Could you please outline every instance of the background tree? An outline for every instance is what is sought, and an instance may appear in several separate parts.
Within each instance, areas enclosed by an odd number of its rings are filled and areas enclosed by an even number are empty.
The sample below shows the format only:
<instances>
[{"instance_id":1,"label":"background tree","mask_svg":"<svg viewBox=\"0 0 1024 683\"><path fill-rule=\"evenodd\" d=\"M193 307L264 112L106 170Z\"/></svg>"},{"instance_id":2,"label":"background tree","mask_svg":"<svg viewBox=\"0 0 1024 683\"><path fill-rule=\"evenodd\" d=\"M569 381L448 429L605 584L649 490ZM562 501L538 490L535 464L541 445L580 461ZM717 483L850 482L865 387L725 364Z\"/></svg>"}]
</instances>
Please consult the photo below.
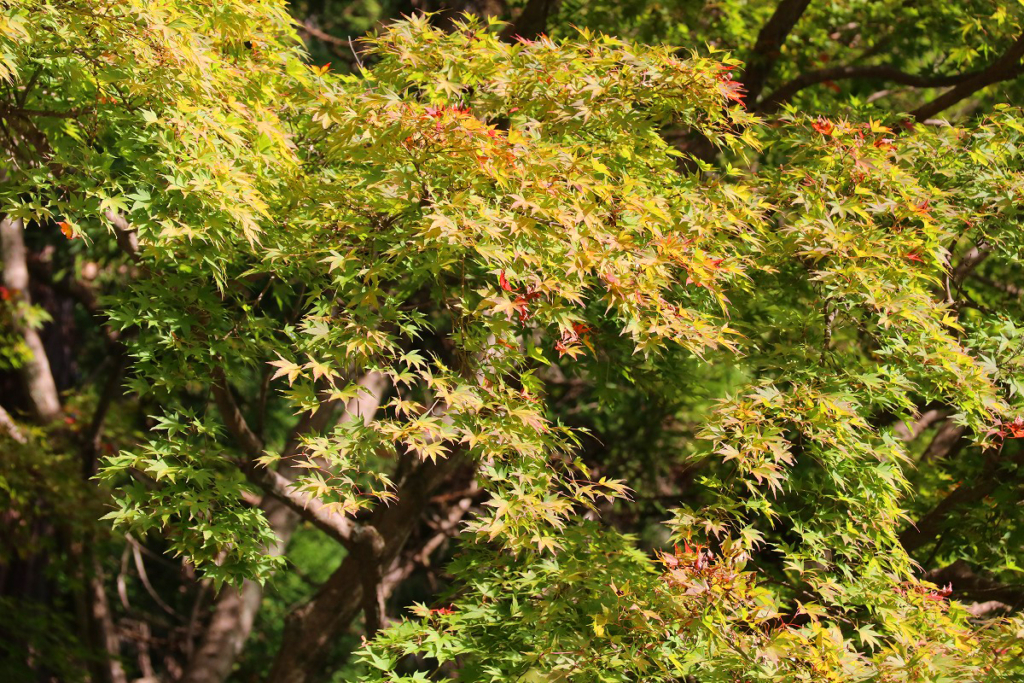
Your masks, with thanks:
<instances>
[{"instance_id":1,"label":"background tree","mask_svg":"<svg viewBox=\"0 0 1024 683\"><path fill-rule=\"evenodd\" d=\"M1021 114L1000 104L1016 96L1023 47L1020 8L978 4L816 3L548 3L415 6L321 2L284 6L276 2L24 2L2 3L3 140L3 454L2 667L16 680L432 680L1001 680L1021 676L1020 398ZM514 21L504 26L459 17L465 9Z\"/></svg>"}]
</instances>

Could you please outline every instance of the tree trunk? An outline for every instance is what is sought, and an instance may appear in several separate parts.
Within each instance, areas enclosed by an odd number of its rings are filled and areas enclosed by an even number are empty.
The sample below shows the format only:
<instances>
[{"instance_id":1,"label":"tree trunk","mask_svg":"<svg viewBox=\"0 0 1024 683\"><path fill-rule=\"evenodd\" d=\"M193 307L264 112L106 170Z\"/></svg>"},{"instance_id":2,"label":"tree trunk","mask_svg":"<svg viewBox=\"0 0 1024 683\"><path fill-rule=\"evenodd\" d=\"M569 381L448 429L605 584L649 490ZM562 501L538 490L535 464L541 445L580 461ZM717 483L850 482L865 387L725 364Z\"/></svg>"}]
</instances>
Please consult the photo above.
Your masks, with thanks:
<instances>
[{"instance_id":1,"label":"tree trunk","mask_svg":"<svg viewBox=\"0 0 1024 683\"><path fill-rule=\"evenodd\" d=\"M193 656L187 664L185 673L179 683L223 683L230 674L252 630L262 600L262 585L247 580L240 589L225 587L215 602L211 619ZM373 419L388 386L386 377L373 371L360 379L359 383L366 391L347 405L341 419L361 419L368 423ZM278 537L278 543L269 551L274 555L282 555L300 521L300 516L270 496L265 496L262 508L269 524ZM285 460L300 451L299 435L321 430L337 412L323 408L307 420L301 422L285 447ZM225 405L222 399L218 407L223 415L230 415L241 424L235 426L250 440L258 439L248 428L240 414L236 415L237 406ZM285 465L280 472L291 480L302 470ZM223 386L222 391L229 392L230 388ZM222 398L230 399L226 393Z\"/></svg>"},{"instance_id":2,"label":"tree trunk","mask_svg":"<svg viewBox=\"0 0 1024 683\"><path fill-rule=\"evenodd\" d=\"M222 590L215 603L211 620L206 629L201 643L188 663L186 671L179 683L221 683L227 679L251 632L262 598L262 587L259 583L246 580L241 589L226 587ZM299 516L270 498L263 508L269 523L278 535L278 543L270 552L274 555L282 555L299 521Z\"/></svg>"},{"instance_id":3,"label":"tree trunk","mask_svg":"<svg viewBox=\"0 0 1024 683\"><path fill-rule=\"evenodd\" d=\"M43 345L38 333L19 316L18 331L32 356L20 370L20 376L30 402L35 418L41 423L48 423L58 418L62 411L58 393ZM31 302L29 296L29 276L27 264L27 253L24 241L22 220L5 216L0 222L0 251L2 251L4 284L18 302L28 306Z\"/></svg>"},{"instance_id":4,"label":"tree trunk","mask_svg":"<svg viewBox=\"0 0 1024 683\"><path fill-rule=\"evenodd\" d=\"M378 508L371 523L383 539L383 550L378 554L376 567L368 567L366 554L350 554L313 598L290 615L286 624L283 641L267 683L311 683L323 668L330 644L346 631L363 606L364 574L368 572L381 576L400 553L414 527L419 523L431 494L466 459L454 454L446 460L421 463L398 487L398 501L388 507Z\"/></svg>"}]
</instances>

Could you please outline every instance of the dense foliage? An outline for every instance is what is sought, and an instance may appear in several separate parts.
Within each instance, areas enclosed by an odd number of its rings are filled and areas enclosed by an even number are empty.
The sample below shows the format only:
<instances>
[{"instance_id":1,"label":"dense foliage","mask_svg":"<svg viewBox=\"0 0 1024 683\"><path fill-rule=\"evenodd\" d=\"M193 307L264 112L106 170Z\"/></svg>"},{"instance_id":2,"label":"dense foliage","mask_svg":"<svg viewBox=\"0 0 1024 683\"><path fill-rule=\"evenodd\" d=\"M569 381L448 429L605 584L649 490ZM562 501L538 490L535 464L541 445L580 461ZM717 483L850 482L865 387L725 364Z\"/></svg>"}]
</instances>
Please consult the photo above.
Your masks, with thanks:
<instances>
[{"instance_id":1,"label":"dense foliage","mask_svg":"<svg viewBox=\"0 0 1024 683\"><path fill-rule=\"evenodd\" d=\"M524 7L438 6L515 17L512 25L450 11L393 19L400 5L233 1L6 0L0 18L3 138L0 434L4 527L0 549L0 665L14 680L361 681L1024 681L1024 519L1024 391L1021 289L1024 114L1002 103L1020 90L1024 9L987 3L689 3L526 3ZM371 32L352 44L344 31Z\"/></svg>"}]
</instances>

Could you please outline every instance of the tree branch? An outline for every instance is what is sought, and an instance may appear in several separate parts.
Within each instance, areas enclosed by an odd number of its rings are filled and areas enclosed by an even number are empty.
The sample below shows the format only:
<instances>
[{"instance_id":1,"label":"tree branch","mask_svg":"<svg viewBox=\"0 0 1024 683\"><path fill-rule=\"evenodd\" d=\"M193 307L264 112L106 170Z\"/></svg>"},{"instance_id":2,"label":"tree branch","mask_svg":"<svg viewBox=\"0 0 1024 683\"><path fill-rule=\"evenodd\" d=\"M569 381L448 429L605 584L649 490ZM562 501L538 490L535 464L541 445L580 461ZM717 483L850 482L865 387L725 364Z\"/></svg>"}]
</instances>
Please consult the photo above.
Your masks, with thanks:
<instances>
[{"instance_id":1,"label":"tree branch","mask_svg":"<svg viewBox=\"0 0 1024 683\"><path fill-rule=\"evenodd\" d=\"M962 447L964 437L967 432L966 428L947 421L942 424L920 458L921 463L937 460L947 459Z\"/></svg>"},{"instance_id":2,"label":"tree branch","mask_svg":"<svg viewBox=\"0 0 1024 683\"><path fill-rule=\"evenodd\" d=\"M117 242L122 251L128 255L135 263L141 263L141 258L139 251L139 245L137 233L127 220L120 213L109 210L103 214L113 226Z\"/></svg>"},{"instance_id":3,"label":"tree branch","mask_svg":"<svg viewBox=\"0 0 1024 683\"><path fill-rule=\"evenodd\" d=\"M262 586L255 581L245 581L240 590L225 588L215 602L212 615L198 646L188 662L180 683L222 683L226 680L250 633L261 602ZM273 472L275 482L279 483L277 477L284 479L284 491L298 494L291 486L292 479L300 470L287 465L287 459L299 451L302 435L321 431L337 413L337 403L323 405L311 415L306 415L292 431L282 452L286 462L279 472ZM357 381L364 390L349 402L341 419L353 419L372 420L387 388L387 377L376 372L368 372ZM301 518L295 508L272 495L267 495L261 505L270 527L277 536L277 542L269 552L274 555L282 554ZM241 416L230 392L226 391L222 397L229 413ZM219 392L226 389L226 383L220 382ZM240 428L244 420L235 423Z\"/></svg>"},{"instance_id":4,"label":"tree branch","mask_svg":"<svg viewBox=\"0 0 1024 683\"><path fill-rule=\"evenodd\" d=\"M350 38L340 38L332 35L318 28L308 17L303 23L298 26L299 31L306 33L310 37L319 40L325 44L332 54L349 64L362 66L361 56L356 49L356 42ZM346 48L351 52L351 56L345 54L341 48Z\"/></svg>"},{"instance_id":5,"label":"tree branch","mask_svg":"<svg viewBox=\"0 0 1024 683\"><path fill-rule=\"evenodd\" d=\"M897 422L894 426L893 430L902 441L912 441L918 437L921 433L938 422L945 419L951 414L950 410L943 408L932 408L922 412L914 423L909 425L902 422Z\"/></svg>"},{"instance_id":6,"label":"tree branch","mask_svg":"<svg viewBox=\"0 0 1024 683\"><path fill-rule=\"evenodd\" d=\"M961 285L968 275L989 256L993 248L991 244L982 241L968 250L962 257L960 262L952 272L952 277L953 281L957 286Z\"/></svg>"},{"instance_id":7,"label":"tree branch","mask_svg":"<svg viewBox=\"0 0 1024 683\"><path fill-rule=\"evenodd\" d=\"M899 539L905 550L910 553L929 543L949 524L951 511L961 506L973 504L985 498L995 491L1004 480L999 477L1000 452L995 452L990 455L976 481L970 485L961 484L944 498L915 524L901 533ZM1024 451L1015 457L1014 461L1024 460Z\"/></svg>"},{"instance_id":8,"label":"tree branch","mask_svg":"<svg viewBox=\"0 0 1024 683\"><path fill-rule=\"evenodd\" d=\"M37 331L20 317L15 323L32 357L20 368L19 373L31 403L34 416L42 423L51 422L61 415L62 409L59 396L46 353ZM27 250L24 241L22 220L4 216L0 223L0 249L2 253L4 285L25 305L30 305Z\"/></svg>"},{"instance_id":9,"label":"tree branch","mask_svg":"<svg viewBox=\"0 0 1024 683\"><path fill-rule=\"evenodd\" d=\"M1003 584L975 573L965 561L958 560L949 566L929 572L923 578L939 585L951 584L954 597L961 601L970 600L981 602L996 601L1012 609L1024 608L1024 586Z\"/></svg>"},{"instance_id":10,"label":"tree branch","mask_svg":"<svg viewBox=\"0 0 1024 683\"><path fill-rule=\"evenodd\" d=\"M362 566L361 576L362 586L362 609L365 620L365 635L367 639L373 638L383 625L385 610L385 602L384 587L382 576L383 555L385 548L385 541L373 526L366 528L367 532L358 552Z\"/></svg>"},{"instance_id":11,"label":"tree branch","mask_svg":"<svg viewBox=\"0 0 1024 683\"><path fill-rule=\"evenodd\" d=\"M105 660L100 665L107 683L127 683L127 676L119 659L120 649L120 640L107 597L105 588L103 570L95 546L86 551L91 571L87 573L87 584L90 607L90 616L93 622L94 634L106 656Z\"/></svg>"},{"instance_id":12,"label":"tree branch","mask_svg":"<svg viewBox=\"0 0 1024 683\"><path fill-rule=\"evenodd\" d=\"M775 64L778 60L781 48L792 29L810 4L810 0L781 0L772 16L761 30L750 55L747 60L747 64L740 82L745 92L745 102L748 110L754 110L758 99Z\"/></svg>"},{"instance_id":13,"label":"tree branch","mask_svg":"<svg viewBox=\"0 0 1024 683\"><path fill-rule=\"evenodd\" d=\"M558 0L528 0L526 5L514 21L507 25L501 33L502 41L512 42L518 38L529 40L534 40L546 31L549 17L557 10Z\"/></svg>"},{"instance_id":14,"label":"tree branch","mask_svg":"<svg viewBox=\"0 0 1024 683\"><path fill-rule=\"evenodd\" d=\"M102 434L106 418L113 403L119 396L122 390L121 383L124 371L128 363L127 353L122 345L117 344L118 355L114 361L114 366L105 384L94 412L87 431L83 436L81 457L83 474L85 478L91 478L96 472L96 461L101 445Z\"/></svg>"},{"instance_id":15,"label":"tree branch","mask_svg":"<svg viewBox=\"0 0 1024 683\"><path fill-rule=\"evenodd\" d=\"M211 388L215 403L228 431L232 435L240 449L252 460L263 455L264 447L262 442L250 428L245 418L242 414L232 394L222 369L218 368L213 373L213 383Z\"/></svg>"},{"instance_id":16,"label":"tree branch","mask_svg":"<svg viewBox=\"0 0 1024 683\"><path fill-rule=\"evenodd\" d=\"M0 105L0 112L5 116L15 116L25 118L34 116L48 118L76 118L91 109L75 109L64 111L29 109L18 107L12 107Z\"/></svg>"},{"instance_id":17,"label":"tree branch","mask_svg":"<svg viewBox=\"0 0 1024 683\"><path fill-rule=\"evenodd\" d=\"M377 532L330 509L330 504L325 504L316 497L304 494L293 486L292 480L277 471L259 467L250 462L239 463L249 480L352 552L359 550L367 543L374 547L372 538ZM219 412L228 430L250 461L261 456L264 449L262 442L249 427L231 393L222 370L214 371L213 396ZM322 406L309 421L313 422L320 412L333 412L329 406ZM288 447L289 456L298 450L296 438ZM314 427L307 423L300 434Z\"/></svg>"},{"instance_id":18,"label":"tree branch","mask_svg":"<svg viewBox=\"0 0 1024 683\"><path fill-rule=\"evenodd\" d=\"M23 444L27 443L27 439L25 436L6 410L0 405L0 432L5 433L16 442Z\"/></svg>"},{"instance_id":19,"label":"tree branch","mask_svg":"<svg viewBox=\"0 0 1024 683\"><path fill-rule=\"evenodd\" d=\"M990 85L1002 81L1012 79L1022 73L1021 60L1024 55L1024 34L1022 34L998 60L985 69L912 112L911 116L920 121L929 119L951 106Z\"/></svg>"},{"instance_id":20,"label":"tree branch","mask_svg":"<svg viewBox=\"0 0 1024 683\"><path fill-rule=\"evenodd\" d=\"M970 277L987 286L991 287L1012 297L1019 299L1024 297L1024 288L1009 282L998 282L986 277L979 275L973 272Z\"/></svg>"},{"instance_id":21,"label":"tree branch","mask_svg":"<svg viewBox=\"0 0 1024 683\"><path fill-rule=\"evenodd\" d=\"M364 526L343 515L331 511L329 505L322 502L314 496L306 495L294 487L292 480L273 470L247 466L246 473L249 480L306 520L351 551L356 550L369 533Z\"/></svg>"},{"instance_id":22,"label":"tree branch","mask_svg":"<svg viewBox=\"0 0 1024 683\"><path fill-rule=\"evenodd\" d=\"M364 598L365 573L369 568L365 566L365 554L354 553L348 556L315 596L306 604L290 615L286 623L284 637L268 679L268 683L306 683L316 679L329 649L327 645L347 629L360 610L365 610L367 602ZM432 491L466 460L460 451L443 460L422 462L398 484L398 501L390 506L377 508L369 524L378 531L384 546L378 556L377 569L389 566L399 554L422 515ZM368 628L373 617L368 615Z\"/></svg>"},{"instance_id":23,"label":"tree branch","mask_svg":"<svg viewBox=\"0 0 1024 683\"><path fill-rule=\"evenodd\" d=\"M802 74L782 85L758 103L755 110L761 113L773 113L800 91L811 86L829 81L859 79L872 79L888 81L902 85L920 88L953 86L964 82L976 76L979 72L938 76L923 76L906 73L892 66L881 65L877 66L845 66L816 70Z\"/></svg>"}]
</instances>

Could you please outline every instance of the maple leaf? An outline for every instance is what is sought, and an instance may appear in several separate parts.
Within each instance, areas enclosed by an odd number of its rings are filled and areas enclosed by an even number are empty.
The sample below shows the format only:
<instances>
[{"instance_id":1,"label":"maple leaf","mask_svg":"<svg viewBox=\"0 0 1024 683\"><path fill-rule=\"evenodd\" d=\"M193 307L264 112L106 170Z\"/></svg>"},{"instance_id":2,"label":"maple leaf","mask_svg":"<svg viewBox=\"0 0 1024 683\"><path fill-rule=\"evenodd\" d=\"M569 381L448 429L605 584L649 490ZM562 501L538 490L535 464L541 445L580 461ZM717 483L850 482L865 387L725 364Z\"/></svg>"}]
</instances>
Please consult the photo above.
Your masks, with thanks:
<instances>
[{"instance_id":1,"label":"maple leaf","mask_svg":"<svg viewBox=\"0 0 1024 683\"><path fill-rule=\"evenodd\" d=\"M743 104L746 96L742 84L727 77L719 80L719 91L723 96L732 101Z\"/></svg>"},{"instance_id":2,"label":"maple leaf","mask_svg":"<svg viewBox=\"0 0 1024 683\"><path fill-rule=\"evenodd\" d=\"M834 126L830 121L820 116L812 125L813 129L825 136L831 136L834 130Z\"/></svg>"},{"instance_id":3,"label":"maple leaf","mask_svg":"<svg viewBox=\"0 0 1024 683\"><path fill-rule=\"evenodd\" d=\"M273 375L272 380L282 376L287 376L290 387L294 383L295 379L302 374L302 367L292 362L280 357L278 361L270 361L269 364L280 369Z\"/></svg>"}]
</instances>

